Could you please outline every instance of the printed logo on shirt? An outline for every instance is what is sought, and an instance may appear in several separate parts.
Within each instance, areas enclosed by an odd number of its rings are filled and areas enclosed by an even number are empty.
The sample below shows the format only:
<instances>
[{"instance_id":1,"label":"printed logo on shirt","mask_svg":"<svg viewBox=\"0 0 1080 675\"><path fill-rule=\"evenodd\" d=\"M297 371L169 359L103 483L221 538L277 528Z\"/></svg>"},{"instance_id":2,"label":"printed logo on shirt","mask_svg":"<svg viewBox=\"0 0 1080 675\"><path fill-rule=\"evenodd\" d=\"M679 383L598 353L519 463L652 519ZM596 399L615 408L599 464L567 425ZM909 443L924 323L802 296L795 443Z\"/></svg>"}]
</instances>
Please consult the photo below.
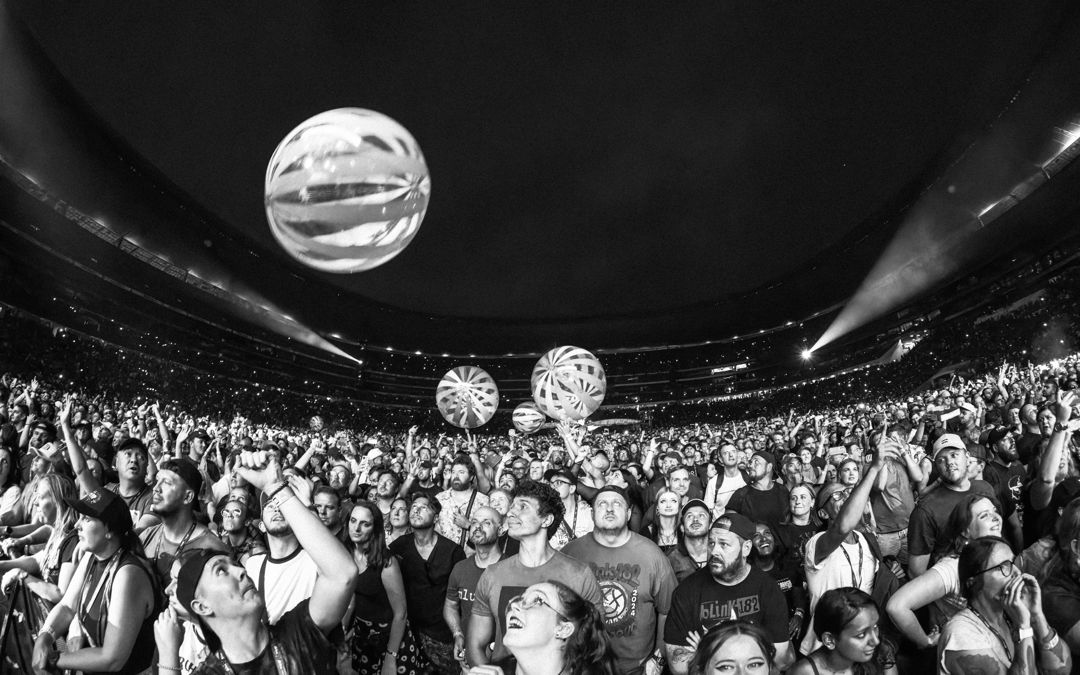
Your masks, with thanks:
<instances>
[{"instance_id":1,"label":"printed logo on shirt","mask_svg":"<svg viewBox=\"0 0 1080 675\"><path fill-rule=\"evenodd\" d=\"M604 620L606 632L615 637L633 635L636 625L637 609L640 581L641 566L636 564L620 563L615 565L590 563L601 590L604 607Z\"/></svg>"},{"instance_id":2,"label":"printed logo on shirt","mask_svg":"<svg viewBox=\"0 0 1080 675\"><path fill-rule=\"evenodd\" d=\"M727 601L712 601L702 602L699 607L700 611L700 620L702 624L708 626L729 619L739 619L761 612L760 601L758 594Z\"/></svg>"}]
</instances>

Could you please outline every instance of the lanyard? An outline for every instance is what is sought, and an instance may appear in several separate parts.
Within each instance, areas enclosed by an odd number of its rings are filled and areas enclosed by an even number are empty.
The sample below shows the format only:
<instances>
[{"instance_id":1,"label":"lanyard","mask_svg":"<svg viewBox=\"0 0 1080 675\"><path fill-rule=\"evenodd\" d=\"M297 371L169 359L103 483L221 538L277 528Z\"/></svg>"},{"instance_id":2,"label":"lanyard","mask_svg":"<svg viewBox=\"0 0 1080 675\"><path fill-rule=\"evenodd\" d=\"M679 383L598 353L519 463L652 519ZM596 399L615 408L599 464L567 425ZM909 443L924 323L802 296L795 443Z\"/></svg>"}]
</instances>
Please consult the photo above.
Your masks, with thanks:
<instances>
[{"instance_id":1,"label":"lanyard","mask_svg":"<svg viewBox=\"0 0 1080 675\"><path fill-rule=\"evenodd\" d=\"M574 512L572 524L568 523L565 517L563 519L563 526L567 529L569 542L577 539L576 530L576 525L578 518L579 510L579 504L575 499L574 508Z\"/></svg>"},{"instance_id":2,"label":"lanyard","mask_svg":"<svg viewBox=\"0 0 1080 675\"><path fill-rule=\"evenodd\" d=\"M121 551L117 550L106 562L102 563L95 558L92 558L83 581L80 591L80 600L79 607L81 611L85 611L90 605L97 602L103 589L119 562ZM105 569L99 579L96 587L91 594L87 582L92 574L91 567L95 569L99 564L103 565Z\"/></svg>"},{"instance_id":3,"label":"lanyard","mask_svg":"<svg viewBox=\"0 0 1080 675\"><path fill-rule=\"evenodd\" d=\"M270 646L277 675L290 675L285 657L284 651L280 644L271 636L270 641ZM236 672L222 650L218 650L215 654L224 667L231 673L235 675Z\"/></svg>"},{"instance_id":4,"label":"lanyard","mask_svg":"<svg viewBox=\"0 0 1080 675\"><path fill-rule=\"evenodd\" d=\"M1006 641L1001 635L981 614L970 602L968 607L972 612L984 625L998 640L1005 652L1009 660L1011 661L1013 657L1012 652ZM1005 621L1008 621L1007 616Z\"/></svg>"},{"instance_id":5,"label":"lanyard","mask_svg":"<svg viewBox=\"0 0 1080 675\"><path fill-rule=\"evenodd\" d=\"M173 555L174 559L179 557L196 527L196 523L193 521L184 537L178 545L176 550ZM154 559L157 559L161 553L162 543L167 540L165 534L164 525L161 530L161 536L157 543Z\"/></svg>"},{"instance_id":6,"label":"lanyard","mask_svg":"<svg viewBox=\"0 0 1080 675\"><path fill-rule=\"evenodd\" d=\"M840 548L851 570L853 585L861 590L862 575L864 559L864 549L858 533L855 533L859 551L859 558L858 573L856 573L856 569L852 562L851 558L844 546L842 541Z\"/></svg>"}]
</instances>

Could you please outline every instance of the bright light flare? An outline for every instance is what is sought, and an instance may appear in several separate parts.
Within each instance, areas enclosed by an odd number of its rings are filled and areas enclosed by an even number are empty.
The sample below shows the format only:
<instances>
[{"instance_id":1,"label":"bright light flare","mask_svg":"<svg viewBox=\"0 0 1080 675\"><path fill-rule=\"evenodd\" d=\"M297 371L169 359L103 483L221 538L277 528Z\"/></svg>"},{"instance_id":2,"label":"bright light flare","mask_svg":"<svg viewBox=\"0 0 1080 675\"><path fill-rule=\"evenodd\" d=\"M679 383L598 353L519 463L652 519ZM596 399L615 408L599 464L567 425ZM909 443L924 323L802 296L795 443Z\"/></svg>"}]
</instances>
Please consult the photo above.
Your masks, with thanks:
<instances>
[{"instance_id":1,"label":"bright light flare","mask_svg":"<svg viewBox=\"0 0 1080 675\"><path fill-rule=\"evenodd\" d=\"M800 353L801 358L805 361L809 361L813 354L812 349L804 348Z\"/></svg>"}]
</instances>

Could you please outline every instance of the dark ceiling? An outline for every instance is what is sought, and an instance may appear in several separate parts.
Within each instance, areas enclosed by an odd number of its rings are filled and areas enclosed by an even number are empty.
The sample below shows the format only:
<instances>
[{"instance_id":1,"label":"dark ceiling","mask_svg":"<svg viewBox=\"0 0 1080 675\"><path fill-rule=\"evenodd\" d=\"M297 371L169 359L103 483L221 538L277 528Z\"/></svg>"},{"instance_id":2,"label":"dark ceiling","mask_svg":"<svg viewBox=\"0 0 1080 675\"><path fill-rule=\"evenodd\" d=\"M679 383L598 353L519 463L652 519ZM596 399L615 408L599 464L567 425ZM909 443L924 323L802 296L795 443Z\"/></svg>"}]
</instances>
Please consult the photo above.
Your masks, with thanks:
<instances>
[{"instance_id":1,"label":"dark ceiling","mask_svg":"<svg viewBox=\"0 0 1080 675\"><path fill-rule=\"evenodd\" d=\"M499 3L469 7L407 3L136 3L29 1L4 3L56 96L100 140L83 146L137 177L125 188L101 175L68 176L63 195L84 190L83 209L137 235L148 247L220 281L230 291L260 299L354 353L356 345L466 354L542 351L563 342L599 349L700 342L797 322L848 299L884 250L913 202L976 142L1029 83L1033 73L1074 84L1076 73L1047 67L1046 56L1076 24L1075 11L1063 0L1016 3L806 2L700 3L687 6ZM279 250L265 221L261 187L269 154L288 131L318 111L357 106L383 112L409 128L425 152L433 183L430 207L418 236L400 256L373 271L343 276L308 271ZM62 174L55 148L21 149L31 168ZM151 186L188 211L188 216L130 195Z\"/></svg>"}]
</instances>

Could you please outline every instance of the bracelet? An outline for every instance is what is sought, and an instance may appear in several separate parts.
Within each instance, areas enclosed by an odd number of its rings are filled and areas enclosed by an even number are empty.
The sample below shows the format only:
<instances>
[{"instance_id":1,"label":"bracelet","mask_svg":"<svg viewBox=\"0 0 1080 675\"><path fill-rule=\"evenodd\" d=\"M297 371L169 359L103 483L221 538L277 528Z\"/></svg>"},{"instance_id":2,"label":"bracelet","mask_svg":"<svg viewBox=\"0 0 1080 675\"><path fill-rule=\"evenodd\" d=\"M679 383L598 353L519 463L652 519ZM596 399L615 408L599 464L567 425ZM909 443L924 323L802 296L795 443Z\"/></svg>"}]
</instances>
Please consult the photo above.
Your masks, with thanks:
<instances>
[{"instance_id":1,"label":"bracelet","mask_svg":"<svg viewBox=\"0 0 1080 675\"><path fill-rule=\"evenodd\" d=\"M276 481L269 484L264 492L267 496L267 500L271 499L280 491L289 486L285 481Z\"/></svg>"},{"instance_id":2,"label":"bracelet","mask_svg":"<svg viewBox=\"0 0 1080 675\"><path fill-rule=\"evenodd\" d=\"M1046 651L1050 651L1056 648L1059 642L1059 635L1052 627L1050 630L1051 637L1042 642L1041 648Z\"/></svg>"},{"instance_id":3,"label":"bracelet","mask_svg":"<svg viewBox=\"0 0 1080 675\"><path fill-rule=\"evenodd\" d=\"M268 503L276 509L280 511L283 505L292 499L296 498L295 494L291 489L286 486L285 488L277 490L269 501Z\"/></svg>"},{"instance_id":4,"label":"bracelet","mask_svg":"<svg viewBox=\"0 0 1080 675\"><path fill-rule=\"evenodd\" d=\"M1033 639L1034 635L1034 630L1030 627L1023 627L1017 630L1018 641L1022 641L1026 639Z\"/></svg>"},{"instance_id":5,"label":"bracelet","mask_svg":"<svg viewBox=\"0 0 1080 675\"><path fill-rule=\"evenodd\" d=\"M398 652L396 651L387 650L384 655L385 656L390 656L394 658L396 660L398 656Z\"/></svg>"},{"instance_id":6,"label":"bracelet","mask_svg":"<svg viewBox=\"0 0 1080 675\"><path fill-rule=\"evenodd\" d=\"M168 666L160 664L157 665L158 670L165 670L179 673L182 670L178 667Z\"/></svg>"}]
</instances>

